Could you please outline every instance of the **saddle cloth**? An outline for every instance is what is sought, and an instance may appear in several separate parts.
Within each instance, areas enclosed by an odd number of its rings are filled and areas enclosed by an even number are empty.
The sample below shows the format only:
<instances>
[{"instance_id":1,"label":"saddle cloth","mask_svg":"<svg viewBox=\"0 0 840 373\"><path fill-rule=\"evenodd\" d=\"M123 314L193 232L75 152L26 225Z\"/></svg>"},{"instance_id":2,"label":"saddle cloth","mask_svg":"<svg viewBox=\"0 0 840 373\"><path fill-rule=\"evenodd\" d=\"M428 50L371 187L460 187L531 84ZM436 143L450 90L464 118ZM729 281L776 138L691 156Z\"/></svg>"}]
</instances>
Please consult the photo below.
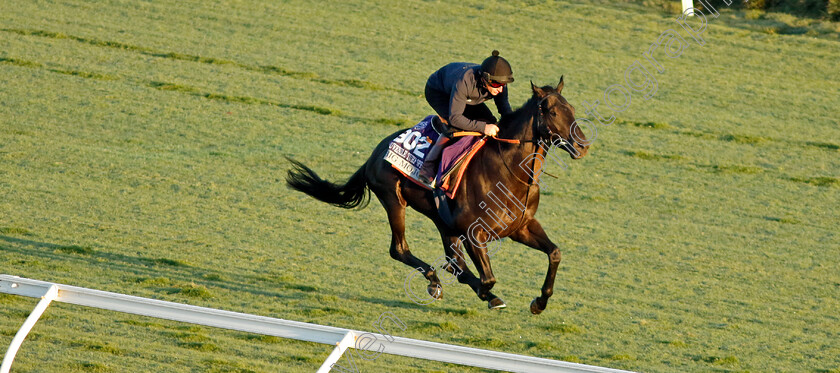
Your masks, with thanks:
<instances>
[{"instance_id":1,"label":"saddle cloth","mask_svg":"<svg viewBox=\"0 0 840 373\"><path fill-rule=\"evenodd\" d=\"M400 134L389 144L389 148L384 157L393 167L418 185L429 188L420 181L419 174L428 152L440 135L432 124L436 115L429 115L416 125ZM446 192L447 197L453 198L462 178L467 165L473 156L485 143L487 139L474 136L463 136L443 150L436 178L435 184ZM459 137L459 133L455 133L452 137Z\"/></svg>"},{"instance_id":2,"label":"saddle cloth","mask_svg":"<svg viewBox=\"0 0 840 373\"><path fill-rule=\"evenodd\" d=\"M429 115L412 128L405 131L395 138L390 144L384 158L387 161L397 170L418 184L423 185L419 178L419 173L432 144L439 138L439 134L433 127L432 122L436 115Z\"/></svg>"}]
</instances>

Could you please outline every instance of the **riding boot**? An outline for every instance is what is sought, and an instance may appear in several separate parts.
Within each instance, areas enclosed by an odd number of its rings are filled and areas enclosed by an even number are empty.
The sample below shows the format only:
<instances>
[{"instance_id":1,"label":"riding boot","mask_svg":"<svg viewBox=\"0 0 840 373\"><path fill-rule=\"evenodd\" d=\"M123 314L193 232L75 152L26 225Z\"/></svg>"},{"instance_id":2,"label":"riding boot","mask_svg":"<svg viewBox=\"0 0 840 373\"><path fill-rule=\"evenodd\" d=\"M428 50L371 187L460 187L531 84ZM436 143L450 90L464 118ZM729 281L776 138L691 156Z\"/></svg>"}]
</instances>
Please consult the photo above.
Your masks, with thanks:
<instances>
[{"instance_id":1,"label":"riding boot","mask_svg":"<svg viewBox=\"0 0 840 373\"><path fill-rule=\"evenodd\" d=\"M432 182L436 175L437 165L444 146L449 140L449 138L444 136L440 136L428 153L419 174L420 180L427 185L431 185Z\"/></svg>"}]
</instances>

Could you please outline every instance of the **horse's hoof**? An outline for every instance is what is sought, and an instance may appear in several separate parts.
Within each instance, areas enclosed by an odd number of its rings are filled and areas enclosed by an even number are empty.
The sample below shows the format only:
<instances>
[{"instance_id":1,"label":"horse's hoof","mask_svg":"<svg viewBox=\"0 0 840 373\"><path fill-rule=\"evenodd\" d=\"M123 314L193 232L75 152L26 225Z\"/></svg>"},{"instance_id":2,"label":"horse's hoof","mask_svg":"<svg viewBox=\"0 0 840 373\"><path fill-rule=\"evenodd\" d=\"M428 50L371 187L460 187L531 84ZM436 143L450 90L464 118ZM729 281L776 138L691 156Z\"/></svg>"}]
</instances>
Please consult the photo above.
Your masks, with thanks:
<instances>
[{"instance_id":1,"label":"horse's hoof","mask_svg":"<svg viewBox=\"0 0 840 373\"><path fill-rule=\"evenodd\" d=\"M531 313L537 315L543 312L545 308L540 308L537 302L538 298L534 298L530 304L530 309Z\"/></svg>"},{"instance_id":2,"label":"horse's hoof","mask_svg":"<svg viewBox=\"0 0 840 373\"><path fill-rule=\"evenodd\" d=\"M427 291L434 299L438 300L442 299L442 289L440 285L439 285L434 286L430 285L427 287Z\"/></svg>"},{"instance_id":3,"label":"horse's hoof","mask_svg":"<svg viewBox=\"0 0 840 373\"><path fill-rule=\"evenodd\" d=\"M502 299L497 297L493 299L488 302L488 308L491 309L499 309L506 308L506 304L505 303Z\"/></svg>"}]
</instances>

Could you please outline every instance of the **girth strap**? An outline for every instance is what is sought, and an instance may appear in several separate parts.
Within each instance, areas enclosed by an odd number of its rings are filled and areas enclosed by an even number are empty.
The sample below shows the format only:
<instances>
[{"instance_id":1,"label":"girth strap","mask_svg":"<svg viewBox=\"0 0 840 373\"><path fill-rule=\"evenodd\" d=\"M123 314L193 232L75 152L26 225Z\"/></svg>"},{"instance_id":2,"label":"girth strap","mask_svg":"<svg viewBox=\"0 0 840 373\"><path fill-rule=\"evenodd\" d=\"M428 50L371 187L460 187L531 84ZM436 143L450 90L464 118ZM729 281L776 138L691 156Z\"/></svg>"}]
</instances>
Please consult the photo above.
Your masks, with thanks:
<instances>
[{"instance_id":1,"label":"girth strap","mask_svg":"<svg viewBox=\"0 0 840 373\"><path fill-rule=\"evenodd\" d=\"M454 220L451 213L449 206L448 199L446 196L444 191L440 189L434 189L433 194L435 203L438 210L438 214L443 221L448 227L453 228L454 226Z\"/></svg>"}]
</instances>

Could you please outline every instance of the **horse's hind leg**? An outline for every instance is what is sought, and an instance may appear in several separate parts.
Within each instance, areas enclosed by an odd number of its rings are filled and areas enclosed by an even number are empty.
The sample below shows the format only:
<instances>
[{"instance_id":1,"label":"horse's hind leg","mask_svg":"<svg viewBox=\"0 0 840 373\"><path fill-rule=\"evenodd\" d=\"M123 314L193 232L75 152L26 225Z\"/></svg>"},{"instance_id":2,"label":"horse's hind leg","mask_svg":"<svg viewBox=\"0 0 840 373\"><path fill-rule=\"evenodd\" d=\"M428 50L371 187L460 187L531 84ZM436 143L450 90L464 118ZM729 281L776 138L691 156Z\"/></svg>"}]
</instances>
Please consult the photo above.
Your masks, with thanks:
<instances>
[{"instance_id":1,"label":"horse's hind leg","mask_svg":"<svg viewBox=\"0 0 840 373\"><path fill-rule=\"evenodd\" d=\"M536 249L540 250L547 254L549 260L549 264L545 279L541 291L541 295L532 301L530 307L530 311L534 314L539 314L546 309L548 299L553 295L553 288L556 274L561 258L561 254L559 248L549 239L538 221L534 219L521 229L509 237L515 241Z\"/></svg>"},{"instance_id":2,"label":"horse's hind leg","mask_svg":"<svg viewBox=\"0 0 840 373\"><path fill-rule=\"evenodd\" d=\"M439 279L433 267L413 255L410 251L407 243L405 239L405 204L394 194L381 195L377 193L377 196L386 210L392 234L390 249L390 254L392 258L420 271L429 282L427 289L428 293L434 298L439 299L442 297L442 291Z\"/></svg>"}]
</instances>

